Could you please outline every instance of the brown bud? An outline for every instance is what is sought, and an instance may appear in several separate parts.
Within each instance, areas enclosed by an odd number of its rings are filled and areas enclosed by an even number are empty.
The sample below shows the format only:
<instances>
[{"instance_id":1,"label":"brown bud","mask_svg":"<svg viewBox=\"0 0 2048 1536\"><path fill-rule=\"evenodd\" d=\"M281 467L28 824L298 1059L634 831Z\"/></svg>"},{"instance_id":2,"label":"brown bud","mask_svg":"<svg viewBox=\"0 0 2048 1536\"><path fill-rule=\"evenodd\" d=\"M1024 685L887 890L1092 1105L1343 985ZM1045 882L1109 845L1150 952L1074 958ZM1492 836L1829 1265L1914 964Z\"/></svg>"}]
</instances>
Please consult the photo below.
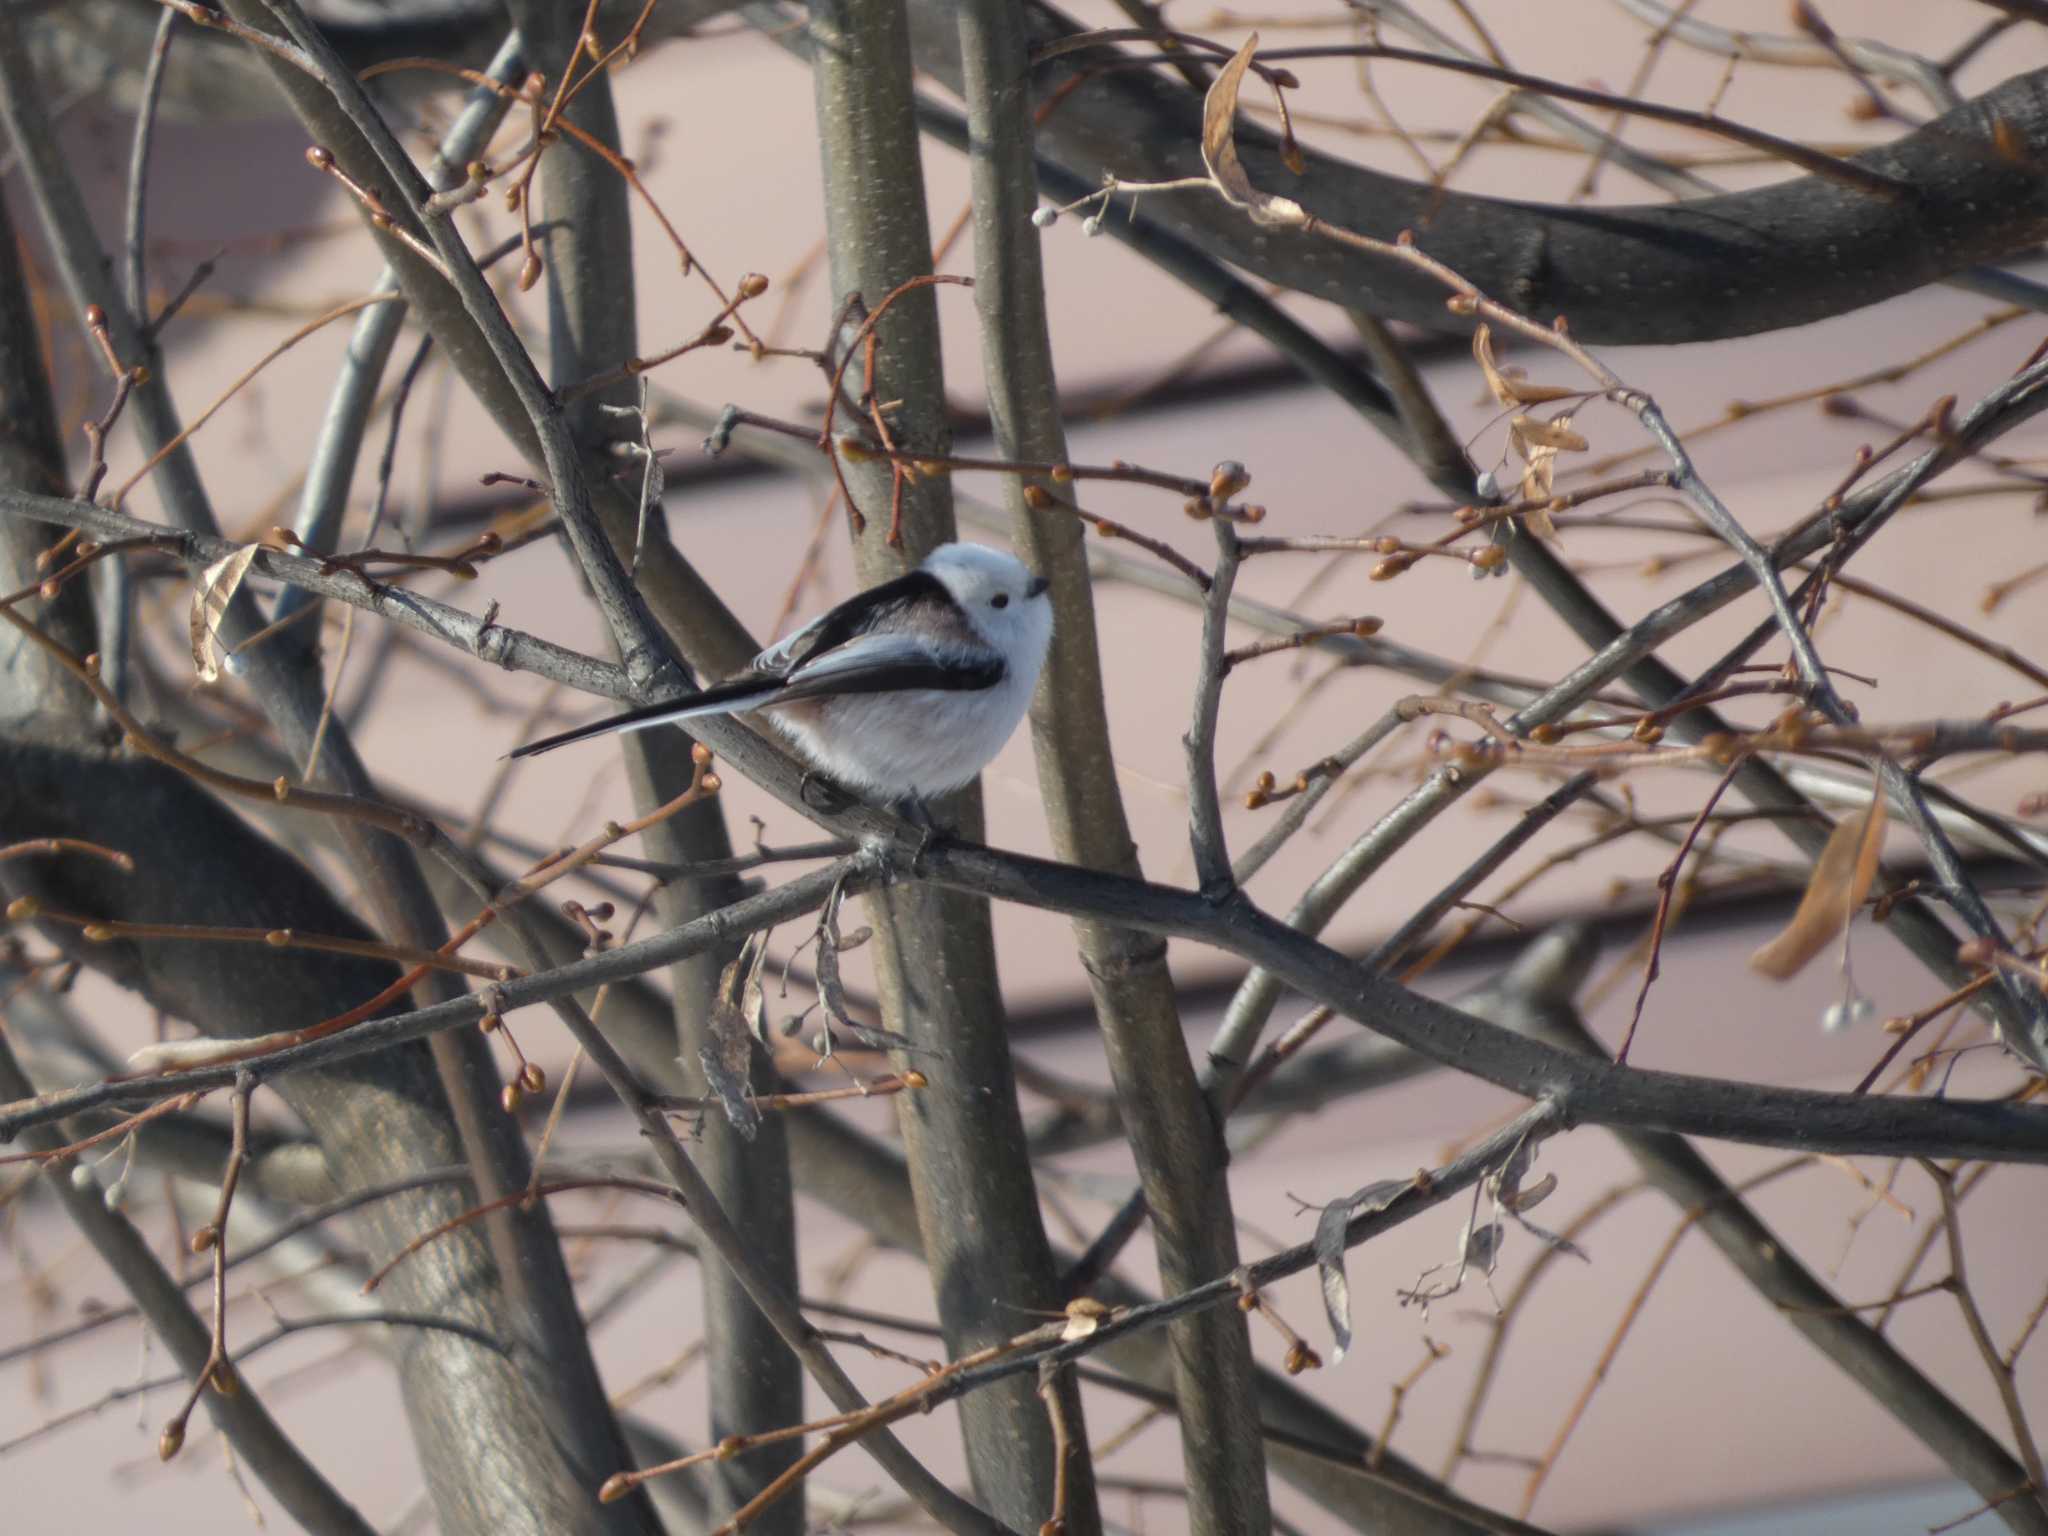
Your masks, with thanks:
<instances>
[{"instance_id":1,"label":"brown bud","mask_svg":"<svg viewBox=\"0 0 2048 1536\"><path fill-rule=\"evenodd\" d=\"M1637 722L1632 732L1633 740L1646 745L1654 745L1663 739L1665 731L1662 725L1647 717Z\"/></svg>"},{"instance_id":2,"label":"brown bud","mask_svg":"<svg viewBox=\"0 0 2048 1536\"><path fill-rule=\"evenodd\" d=\"M711 749L701 742L695 742L692 747L692 762L699 766L708 766L714 759L714 755Z\"/></svg>"},{"instance_id":3,"label":"brown bud","mask_svg":"<svg viewBox=\"0 0 2048 1536\"><path fill-rule=\"evenodd\" d=\"M1046 510L1054 504L1054 498L1044 487L1036 485L1025 485L1022 491L1022 498L1028 508L1038 511Z\"/></svg>"},{"instance_id":4,"label":"brown bud","mask_svg":"<svg viewBox=\"0 0 2048 1536\"><path fill-rule=\"evenodd\" d=\"M698 784L704 793L715 794L722 788L722 781L716 773L705 773Z\"/></svg>"},{"instance_id":5,"label":"brown bud","mask_svg":"<svg viewBox=\"0 0 2048 1536\"><path fill-rule=\"evenodd\" d=\"M1074 473L1070 464L1058 464L1051 467L1049 471L1049 477L1056 483L1070 483L1074 478Z\"/></svg>"},{"instance_id":6,"label":"brown bud","mask_svg":"<svg viewBox=\"0 0 2048 1536\"><path fill-rule=\"evenodd\" d=\"M501 1094L501 1103L506 1113L515 1115L523 1101L523 1095L518 1085L514 1083L505 1086Z\"/></svg>"},{"instance_id":7,"label":"brown bud","mask_svg":"<svg viewBox=\"0 0 2048 1536\"><path fill-rule=\"evenodd\" d=\"M97 943L111 942L116 936L115 930L109 925L102 923L87 924L81 934L88 942Z\"/></svg>"},{"instance_id":8,"label":"brown bud","mask_svg":"<svg viewBox=\"0 0 2048 1536\"><path fill-rule=\"evenodd\" d=\"M907 1088L916 1089L921 1089L929 1085L929 1080L925 1074L920 1071L913 1069L902 1074L902 1080Z\"/></svg>"},{"instance_id":9,"label":"brown bud","mask_svg":"<svg viewBox=\"0 0 2048 1536\"><path fill-rule=\"evenodd\" d=\"M523 1068L519 1076L520 1085L525 1092L537 1094L546 1091L547 1081L544 1071L534 1063L529 1062Z\"/></svg>"},{"instance_id":10,"label":"brown bud","mask_svg":"<svg viewBox=\"0 0 2048 1536\"><path fill-rule=\"evenodd\" d=\"M305 152L306 161L314 168L323 171L331 169L334 163L332 153L321 145L308 146Z\"/></svg>"},{"instance_id":11,"label":"brown bud","mask_svg":"<svg viewBox=\"0 0 2048 1536\"><path fill-rule=\"evenodd\" d=\"M1288 1350L1282 1366L1288 1375L1298 1375L1309 1370L1320 1369L1323 1363L1314 1350L1298 1339Z\"/></svg>"},{"instance_id":12,"label":"brown bud","mask_svg":"<svg viewBox=\"0 0 2048 1536\"><path fill-rule=\"evenodd\" d=\"M625 1473L615 1473L601 1484L597 1494L601 1502L608 1503L615 1502L627 1496L635 1485L635 1481Z\"/></svg>"},{"instance_id":13,"label":"brown bud","mask_svg":"<svg viewBox=\"0 0 2048 1536\"><path fill-rule=\"evenodd\" d=\"M1557 725L1550 723L1544 723L1533 728L1530 733L1530 739L1539 744L1547 745L1554 744L1563 738L1563 733Z\"/></svg>"},{"instance_id":14,"label":"brown bud","mask_svg":"<svg viewBox=\"0 0 2048 1536\"><path fill-rule=\"evenodd\" d=\"M196 1255L205 1254L215 1247L219 1239L218 1229L210 1223L197 1228L189 1237L189 1250Z\"/></svg>"},{"instance_id":15,"label":"brown bud","mask_svg":"<svg viewBox=\"0 0 2048 1536\"><path fill-rule=\"evenodd\" d=\"M106 324L106 318L104 310L98 304L88 304L84 313L84 319L89 328L97 330L103 328Z\"/></svg>"},{"instance_id":16,"label":"brown bud","mask_svg":"<svg viewBox=\"0 0 2048 1536\"><path fill-rule=\"evenodd\" d=\"M266 933L265 942L274 947L284 947L290 944L292 940L292 932L287 929L275 929Z\"/></svg>"},{"instance_id":17,"label":"brown bud","mask_svg":"<svg viewBox=\"0 0 2048 1536\"><path fill-rule=\"evenodd\" d=\"M221 1396L234 1397L239 1395L241 1388L239 1377L232 1364L226 1361L221 1361L214 1366L210 1378L211 1385Z\"/></svg>"},{"instance_id":18,"label":"brown bud","mask_svg":"<svg viewBox=\"0 0 2048 1536\"><path fill-rule=\"evenodd\" d=\"M488 1034L499 1028L502 1022L501 1014L494 1012L487 1012L479 1021L480 1032Z\"/></svg>"},{"instance_id":19,"label":"brown bud","mask_svg":"<svg viewBox=\"0 0 2048 1536\"><path fill-rule=\"evenodd\" d=\"M31 896L22 896L14 899L6 906L6 916L11 921L25 921L38 917L42 910L42 905L38 898Z\"/></svg>"},{"instance_id":20,"label":"brown bud","mask_svg":"<svg viewBox=\"0 0 2048 1536\"><path fill-rule=\"evenodd\" d=\"M1468 558L1472 566L1481 570L1493 570L1504 564L1507 558L1506 550L1500 546L1490 544L1472 552Z\"/></svg>"},{"instance_id":21,"label":"brown bud","mask_svg":"<svg viewBox=\"0 0 2048 1536\"><path fill-rule=\"evenodd\" d=\"M747 273L740 279L737 290L738 296L743 299L754 299L765 293L770 288L770 281L765 275L757 273Z\"/></svg>"},{"instance_id":22,"label":"brown bud","mask_svg":"<svg viewBox=\"0 0 2048 1536\"><path fill-rule=\"evenodd\" d=\"M1956 957L1959 964L1975 968L1991 966L1997 951L1992 940L1980 936L1968 940L1959 945L1956 952Z\"/></svg>"},{"instance_id":23,"label":"brown bud","mask_svg":"<svg viewBox=\"0 0 2048 1536\"><path fill-rule=\"evenodd\" d=\"M529 251L522 262L518 276L517 285L521 292L530 291L540 278L542 271L542 262L537 252Z\"/></svg>"},{"instance_id":24,"label":"brown bud","mask_svg":"<svg viewBox=\"0 0 2048 1536\"><path fill-rule=\"evenodd\" d=\"M159 1436L158 1453L161 1461L166 1462L176 1457L183 1446L185 1435L183 1422L177 1422L166 1426Z\"/></svg>"}]
</instances>

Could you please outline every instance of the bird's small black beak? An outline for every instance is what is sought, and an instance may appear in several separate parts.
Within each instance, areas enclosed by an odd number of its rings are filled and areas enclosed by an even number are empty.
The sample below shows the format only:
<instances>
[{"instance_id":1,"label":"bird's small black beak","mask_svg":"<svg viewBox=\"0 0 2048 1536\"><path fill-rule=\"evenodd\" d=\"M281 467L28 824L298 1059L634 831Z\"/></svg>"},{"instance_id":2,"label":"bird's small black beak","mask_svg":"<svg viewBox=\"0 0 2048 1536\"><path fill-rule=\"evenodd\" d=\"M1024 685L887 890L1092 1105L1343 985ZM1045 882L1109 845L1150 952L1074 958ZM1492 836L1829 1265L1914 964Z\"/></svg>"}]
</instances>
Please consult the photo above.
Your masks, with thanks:
<instances>
[{"instance_id":1,"label":"bird's small black beak","mask_svg":"<svg viewBox=\"0 0 2048 1536\"><path fill-rule=\"evenodd\" d=\"M1036 598L1044 594L1049 588L1049 579L1042 576L1034 576L1028 583L1026 589L1026 598Z\"/></svg>"}]
</instances>

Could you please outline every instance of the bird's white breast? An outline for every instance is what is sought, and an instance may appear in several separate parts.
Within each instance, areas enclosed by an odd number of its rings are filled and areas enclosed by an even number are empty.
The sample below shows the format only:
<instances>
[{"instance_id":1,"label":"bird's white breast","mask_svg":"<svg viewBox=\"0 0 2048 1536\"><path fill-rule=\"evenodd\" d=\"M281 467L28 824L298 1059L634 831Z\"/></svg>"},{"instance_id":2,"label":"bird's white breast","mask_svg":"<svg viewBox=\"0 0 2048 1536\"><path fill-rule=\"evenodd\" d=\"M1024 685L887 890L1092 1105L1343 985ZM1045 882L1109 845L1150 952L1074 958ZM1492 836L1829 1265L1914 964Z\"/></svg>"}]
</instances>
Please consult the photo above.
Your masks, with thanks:
<instances>
[{"instance_id":1,"label":"bird's white breast","mask_svg":"<svg viewBox=\"0 0 2048 1536\"><path fill-rule=\"evenodd\" d=\"M1028 710L1037 668L1025 674L1011 668L995 686L979 690L916 690L830 697L759 711L823 773L847 788L890 801L910 796L923 800L943 795L971 781L995 757Z\"/></svg>"}]
</instances>

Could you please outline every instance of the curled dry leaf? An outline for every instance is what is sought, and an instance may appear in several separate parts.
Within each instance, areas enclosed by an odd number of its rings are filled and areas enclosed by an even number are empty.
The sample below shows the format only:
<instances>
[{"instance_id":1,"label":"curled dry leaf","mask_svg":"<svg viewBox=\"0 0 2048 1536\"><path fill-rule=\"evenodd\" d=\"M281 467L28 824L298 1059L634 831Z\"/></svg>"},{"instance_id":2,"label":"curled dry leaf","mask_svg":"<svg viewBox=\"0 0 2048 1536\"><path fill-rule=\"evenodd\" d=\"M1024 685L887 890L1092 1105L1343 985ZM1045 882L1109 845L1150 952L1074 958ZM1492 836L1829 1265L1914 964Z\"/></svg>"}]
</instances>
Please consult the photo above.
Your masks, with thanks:
<instances>
[{"instance_id":1,"label":"curled dry leaf","mask_svg":"<svg viewBox=\"0 0 2048 1536\"><path fill-rule=\"evenodd\" d=\"M1345 1241L1348 1222L1352 1216L1382 1211L1413 1186L1414 1180L1376 1181L1360 1189L1348 1198L1323 1207L1317 1223L1314 1244L1325 1308L1333 1339L1330 1362L1333 1366L1342 1360L1352 1341L1348 1281L1345 1269Z\"/></svg>"},{"instance_id":2,"label":"curled dry leaf","mask_svg":"<svg viewBox=\"0 0 2048 1536\"><path fill-rule=\"evenodd\" d=\"M699 1049L699 1063L708 1086L742 1140L752 1141L760 1124L760 1110L751 1097L752 1037L765 1032L765 994L759 977L766 950L765 936L754 936L742 945L741 951L724 970L709 1012L707 1037Z\"/></svg>"},{"instance_id":3,"label":"curled dry leaf","mask_svg":"<svg viewBox=\"0 0 2048 1536\"><path fill-rule=\"evenodd\" d=\"M1520 1214L1534 1208L1554 1192L1558 1184L1557 1175L1553 1172L1546 1174L1532 1185L1502 1192L1502 1203L1513 1213Z\"/></svg>"},{"instance_id":4,"label":"curled dry leaf","mask_svg":"<svg viewBox=\"0 0 2048 1536\"><path fill-rule=\"evenodd\" d=\"M1234 120L1242 81L1258 46L1258 34L1254 31L1218 75L1204 99L1202 150L1204 162L1216 187L1229 202L1246 210L1254 222L1263 225L1300 228L1308 224L1308 214L1297 202L1260 191L1252 185L1238 157L1234 143Z\"/></svg>"},{"instance_id":5,"label":"curled dry leaf","mask_svg":"<svg viewBox=\"0 0 2048 1536\"><path fill-rule=\"evenodd\" d=\"M200 681L208 685L217 681L221 670L219 627L260 547L252 544L243 546L204 569L195 585L190 621L190 635L193 660Z\"/></svg>"},{"instance_id":6,"label":"curled dry leaf","mask_svg":"<svg viewBox=\"0 0 2048 1536\"><path fill-rule=\"evenodd\" d=\"M1568 413L1549 420L1522 414L1512 418L1509 429L1523 441L1535 447L1574 451L1586 451L1589 445L1585 438L1571 428L1572 418Z\"/></svg>"},{"instance_id":7,"label":"curled dry leaf","mask_svg":"<svg viewBox=\"0 0 2048 1536\"><path fill-rule=\"evenodd\" d=\"M1773 979L1786 980L1794 976L1846 929L1851 916L1867 895L1877 872L1887 814L1886 796L1877 791L1865 811L1838 823L1824 848L1799 905L1785 929L1751 955L1752 968Z\"/></svg>"},{"instance_id":8,"label":"curled dry leaf","mask_svg":"<svg viewBox=\"0 0 2048 1536\"><path fill-rule=\"evenodd\" d=\"M1571 398L1582 392L1558 386L1534 384L1522 377L1519 369L1504 369L1498 363L1489 326L1480 323L1473 332L1473 352L1493 397L1501 406L1510 408Z\"/></svg>"}]
</instances>

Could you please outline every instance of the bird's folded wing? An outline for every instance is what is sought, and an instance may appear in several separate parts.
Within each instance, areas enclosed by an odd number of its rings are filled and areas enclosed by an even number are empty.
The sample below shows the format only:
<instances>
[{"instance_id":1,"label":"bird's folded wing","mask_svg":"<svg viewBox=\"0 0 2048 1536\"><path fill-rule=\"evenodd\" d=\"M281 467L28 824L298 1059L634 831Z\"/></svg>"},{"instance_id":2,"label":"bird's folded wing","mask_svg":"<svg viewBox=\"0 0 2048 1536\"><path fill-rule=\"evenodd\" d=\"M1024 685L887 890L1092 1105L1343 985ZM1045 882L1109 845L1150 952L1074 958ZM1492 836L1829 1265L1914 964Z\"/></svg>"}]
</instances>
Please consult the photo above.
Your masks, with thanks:
<instances>
[{"instance_id":1,"label":"bird's folded wing","mask_svg":"<svg viewBox=\"0 0 2048 1536\"><path fill-rule=\"evenodd\" d=\"M1004 663L994 652L936 648L915 636L870 634L858 637L798 666L783 677L752 672L685 698L646 705L523 745L508 755L519 759L608 733L633 731L710 715L736 713L776 703L837 696L920 690L977 690L992 687L1004 676Z\"/></svg>"},{"instance_id":2,"label":"bird's folded wing","mask_svg":"<svg viewBox=\"0 0 2048 1536\"><path fill-rule=\"evenodd\" d=\"M994 687L1006 671L1001 657L991 650L933 646L927 639L911 635L868 633L796 666L764 704L834 696L920 690L971 691Z\"/></svg>"}]
</instances>

